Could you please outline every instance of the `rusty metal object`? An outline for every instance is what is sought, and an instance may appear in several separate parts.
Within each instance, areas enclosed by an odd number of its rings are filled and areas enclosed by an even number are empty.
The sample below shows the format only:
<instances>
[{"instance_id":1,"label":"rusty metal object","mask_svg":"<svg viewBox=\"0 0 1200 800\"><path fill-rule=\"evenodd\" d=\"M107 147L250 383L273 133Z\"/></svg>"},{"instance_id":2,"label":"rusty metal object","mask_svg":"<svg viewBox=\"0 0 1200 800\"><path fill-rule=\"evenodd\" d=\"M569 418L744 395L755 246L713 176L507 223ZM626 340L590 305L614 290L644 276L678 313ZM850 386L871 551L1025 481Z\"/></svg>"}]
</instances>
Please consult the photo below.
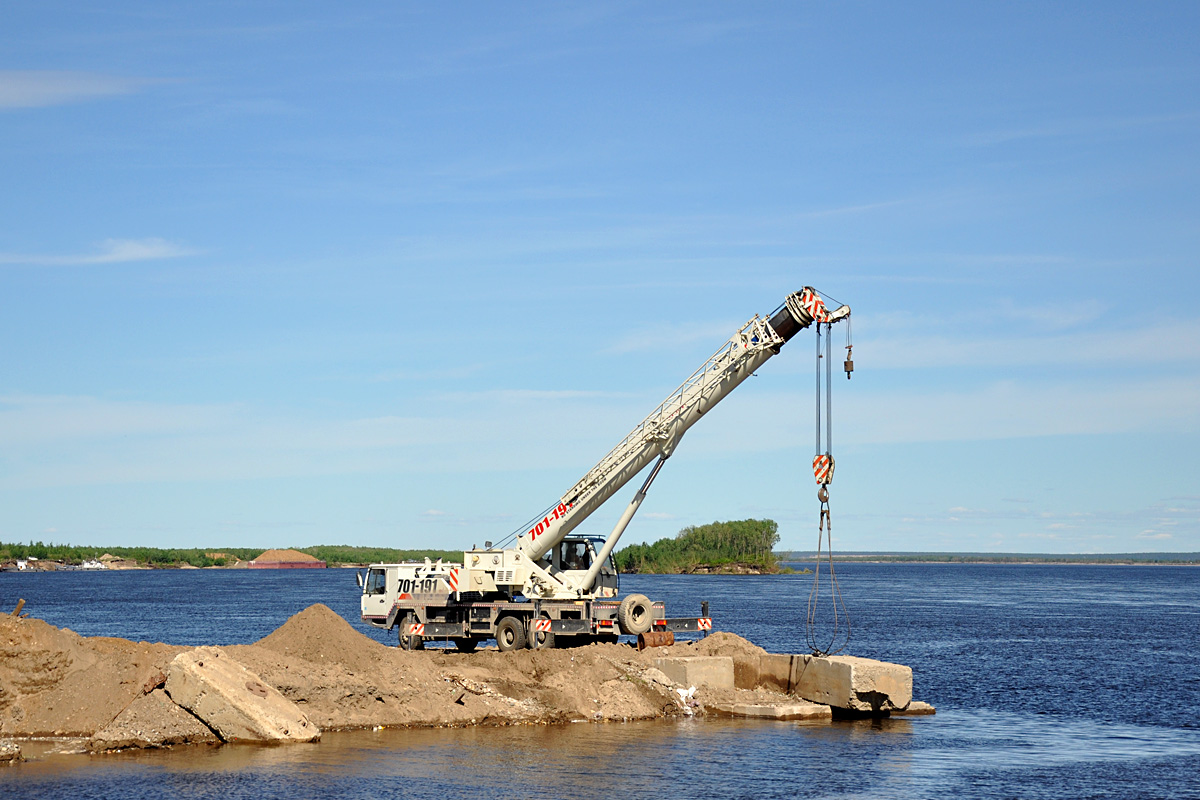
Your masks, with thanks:
<instances>
[{"instance_id":1,"label":"rusty metal object","mask_svg":"<svg viewBox=\"0 0 1200 800\"><path fill-rule=\"evenodd\" d=\"M637 638L637 646L639 651L643 651L647 648L652 647L669 646L675 643L674 631L649 631L644 633L639 634Z\"/></svg>"}]
</instances>

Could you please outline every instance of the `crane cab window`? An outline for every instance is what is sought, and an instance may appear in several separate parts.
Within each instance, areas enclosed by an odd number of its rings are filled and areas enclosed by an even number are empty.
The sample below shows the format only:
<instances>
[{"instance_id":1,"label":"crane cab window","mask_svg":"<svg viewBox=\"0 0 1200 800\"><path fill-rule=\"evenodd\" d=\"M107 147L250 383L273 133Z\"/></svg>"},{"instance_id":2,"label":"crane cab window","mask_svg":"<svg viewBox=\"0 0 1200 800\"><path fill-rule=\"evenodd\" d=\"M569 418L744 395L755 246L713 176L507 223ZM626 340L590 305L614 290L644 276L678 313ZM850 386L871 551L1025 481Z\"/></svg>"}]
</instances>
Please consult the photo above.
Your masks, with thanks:
<instances>
[{"instance_id":1,"label":"crane cab window","mask_svg":"<svg viewBox=\"0 0 1200 800\"><path fill-rule=\"evenodd\" d=\"M592 554L587 542L568 540L559 545L561 569L566 570L587 570L592 564Z\"/></svg>"},{"instance_id":2,"label":"crane cab window","mask_svg":"<svg viewBox=\"0 0 1200 800\"><path fill-rule=\"evenodd\" d=\"M384 594L386 591L386 571L382 569L374 569L369 571L364 585L364 594L371 595Z\"/></svg>"}]
</instances>

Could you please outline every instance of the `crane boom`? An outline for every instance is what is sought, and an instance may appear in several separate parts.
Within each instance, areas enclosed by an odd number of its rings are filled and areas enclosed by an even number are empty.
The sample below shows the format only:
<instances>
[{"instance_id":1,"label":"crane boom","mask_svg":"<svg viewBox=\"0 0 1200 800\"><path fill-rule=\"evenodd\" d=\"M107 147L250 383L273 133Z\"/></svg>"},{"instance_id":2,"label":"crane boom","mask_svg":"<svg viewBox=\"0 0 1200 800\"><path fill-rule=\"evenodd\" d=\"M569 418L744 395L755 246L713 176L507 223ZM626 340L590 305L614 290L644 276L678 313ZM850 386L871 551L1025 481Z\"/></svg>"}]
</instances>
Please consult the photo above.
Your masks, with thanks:
<instances>
[{"instance_id":1,"label":"crane boom","mask_svg":"<svg viewBox=\"0 0 1200 800\"><path fill-rule=\"evenodd\" d=\"M832 323L849 316L851 310L845 305L830 313L814 289L807 287L791 295L768 319L755 315L561 497L558 505L519 537L514 548L531 561L536 561L557 544L653 460L670 456L683 435L691 426L771 357L796 333L815 322ZM611 538L606 550L616 543Z\"/></svg>"}]
</instances>

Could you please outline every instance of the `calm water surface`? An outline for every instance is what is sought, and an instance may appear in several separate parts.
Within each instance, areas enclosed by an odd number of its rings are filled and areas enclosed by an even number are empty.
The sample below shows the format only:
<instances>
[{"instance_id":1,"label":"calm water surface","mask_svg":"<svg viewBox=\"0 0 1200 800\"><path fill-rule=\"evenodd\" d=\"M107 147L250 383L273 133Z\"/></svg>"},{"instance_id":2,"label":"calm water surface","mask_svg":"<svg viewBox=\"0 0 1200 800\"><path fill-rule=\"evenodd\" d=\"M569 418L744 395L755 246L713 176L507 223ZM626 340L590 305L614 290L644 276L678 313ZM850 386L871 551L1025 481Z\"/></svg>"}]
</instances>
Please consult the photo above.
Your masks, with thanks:
<instances>
[{"instance_id":1,"label":"calm water surface","mask_svg":"<svg viewBox=\"0 0 1200 800\"><path fill-rule=\"evenodd\" d=\"M316 746L230 747L112 755L49 757L0 773L0 795L16 797L367 797L596 798L819 797L960 798L1200 797L1200 664L1200 571L1194 568L1019 565L849 565L838 568L853 627L852 653L912 665L916 696L939 707L934 717L859 722L805 723L699 720L498 729L330 733ZM253 642L314 601L327 604L368 635L392 644L392 639L359 623L353 573L342 571L208 571L0 574L0 611L24 597L32 614L85 635L109 635L182 644ZM804 652L803 617L811 578L800 576L625 576L622 588L667 600L670 614L697 613L700 599L710 600L717 627L738 633L775 652Z\"/></svg>"}]
</instances>

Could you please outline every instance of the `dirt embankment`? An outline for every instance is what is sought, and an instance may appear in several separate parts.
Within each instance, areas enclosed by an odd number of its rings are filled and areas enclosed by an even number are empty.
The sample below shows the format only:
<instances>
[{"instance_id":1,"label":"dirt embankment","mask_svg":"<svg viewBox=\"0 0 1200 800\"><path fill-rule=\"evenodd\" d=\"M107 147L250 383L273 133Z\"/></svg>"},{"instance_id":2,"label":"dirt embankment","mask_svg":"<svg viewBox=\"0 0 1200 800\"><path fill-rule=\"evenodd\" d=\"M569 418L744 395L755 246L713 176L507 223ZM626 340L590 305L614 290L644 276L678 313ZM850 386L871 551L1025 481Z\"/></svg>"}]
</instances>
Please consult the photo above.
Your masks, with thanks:
<instances>
[{"instance_id":1,"label":"dirt embankment","mask_svg":"<svg viewBox=\"0 0 1200 800\"><path fill-rule=\"evenodd\" d=\"M697 643L639 653L630 646L597 644L579 648L501 653L492 649L470 654L439 650L407 651L385 646L363 635L325 605L314 605L292 617L280 628L255 644L225 647L227 653L299 706L312 722L326 730L383 726L438 726L641 719L694 711L667 678L652 666L654 658L669 655L750 655L763 650L732 634L716 633ZM0 615L0 737L58 736L90 737L160 684L174 656L190 648L101 637L84 637L38 620Z\"/></svg>"}]
</instances>

